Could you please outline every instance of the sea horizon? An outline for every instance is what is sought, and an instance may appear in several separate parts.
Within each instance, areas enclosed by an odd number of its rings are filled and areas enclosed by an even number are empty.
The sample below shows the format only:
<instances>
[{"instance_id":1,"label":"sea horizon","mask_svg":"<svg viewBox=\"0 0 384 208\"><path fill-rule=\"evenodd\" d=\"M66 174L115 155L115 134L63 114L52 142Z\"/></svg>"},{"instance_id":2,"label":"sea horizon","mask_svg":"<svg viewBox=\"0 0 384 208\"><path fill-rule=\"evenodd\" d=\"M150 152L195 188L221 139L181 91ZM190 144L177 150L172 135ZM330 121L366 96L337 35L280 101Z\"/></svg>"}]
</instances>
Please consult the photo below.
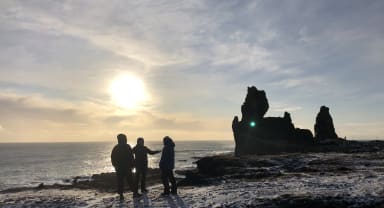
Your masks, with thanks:
<instances>
[{"instance_id":1,"label":"sea horizon","mask_svg":"<svg viewBox=\"0 0 384 208\"><path fill-rule=\"evenodd\" d=\"M117 142L116 138L115 140L100 140L80 141L25 141L5 142L1 142L0 140L0 144L33 144L56 143L108 143L113 142L117 143ZM173 139L177 142L197 142L202 141L200 142L219 141L235 141L232 139L185 139L181 140ZM158 142L156 141L162 142L162 138L158 139L160 140L155 140L145 139L145 142ZM132 140L133 140L135 143L137 138L134 139L128 139L128 143Z\"/></svg>"},{"instance_id":2,"label":"sea horizon","mask_svg":"<svg viewBox=\"0 0 384 208\"><path fill-rule=\"evenodd\" d=\"M117 143L117 139L116 141L102 140L104 141L95 140L91 140L89 141L30 141L26 142L22 141L8 142L1 142L0 140L0 145L3 144L42 144L63 143ZM231 139L187 139L179 140L175 139L176 142L207 142L216 141L231 142L231 141L235 143L235 142L233 138ZM360 141L364 142L365 141L384 141L384 138L362 138L364 139L358 138L347 138L347 140L352 141ZM132 145L136 143L136 138L134 139L128 139L128 144ZM158 140L150 140L145 139L145 142L162 142L162 138Z\"/></svg>"}]
</instances>

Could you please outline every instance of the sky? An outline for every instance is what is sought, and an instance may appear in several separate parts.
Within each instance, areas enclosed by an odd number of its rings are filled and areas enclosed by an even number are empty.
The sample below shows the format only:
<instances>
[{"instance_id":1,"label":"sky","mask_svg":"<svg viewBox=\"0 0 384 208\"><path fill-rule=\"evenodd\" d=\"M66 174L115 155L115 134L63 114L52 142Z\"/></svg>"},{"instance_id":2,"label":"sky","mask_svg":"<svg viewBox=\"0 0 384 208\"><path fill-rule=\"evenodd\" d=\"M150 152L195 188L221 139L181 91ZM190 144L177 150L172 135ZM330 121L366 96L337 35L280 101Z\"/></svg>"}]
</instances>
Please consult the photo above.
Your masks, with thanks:
<instances>
[{"instance_id":1,"label":"sky","mask_svg":"<svg viewBox=\"0 0 384 208\"><path fill-rule=\"evenodd\" d=\"M194 0L144 1L111 0L13 1L1 0L0 8L0 142L49 142L114 141L117 133L125 133L130 141L140 136L148 140L161 140L166 134L177 140L189 140L232 139L231 122L235 115L241 116L241 107L249 85L266 91L270 107L266 116L283 116L284 111L289 111L296 127L312 129L321 105L329 106L338 135L350 139L384 139L384 88L382 80L384 76L384 0L323 0L292 0L288 1L266 0ZM129 76L135 84L117 85L121 78ZM133 98L135 102L128 106L118 100Z\"/></svg>"}]
</instances>

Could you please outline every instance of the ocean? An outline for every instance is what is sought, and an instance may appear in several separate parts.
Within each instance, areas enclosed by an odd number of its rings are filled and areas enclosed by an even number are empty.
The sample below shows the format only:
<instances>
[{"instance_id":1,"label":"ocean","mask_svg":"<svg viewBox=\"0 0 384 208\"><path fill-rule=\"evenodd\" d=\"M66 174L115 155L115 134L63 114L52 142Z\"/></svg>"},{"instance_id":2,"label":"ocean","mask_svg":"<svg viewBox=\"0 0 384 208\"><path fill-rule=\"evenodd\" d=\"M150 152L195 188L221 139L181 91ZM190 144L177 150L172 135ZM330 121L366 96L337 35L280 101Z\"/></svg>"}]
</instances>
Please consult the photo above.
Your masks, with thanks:
<instances>
[{"instance_id":1,"label":"ocean","mask_svg":"<svg viewBox=\"0 0 384 208\"><path fill-rule=\"evenodd\" d=\"M36 186L41 183L48 184L60 183L62 184L69 183L73 177L80 176L86 178L98 173L114 171L110 159L110 154L112 149L116 143L110 142L89 142L85 143L0 143L0 190L15 187ZM195 167L194 161L201 157L216 154L232 152L234 148L234 141L175 141L176 145L175 150L175 160L176 170L186 169ZM157 168L161 154L149 155L149 167L153 168ZM162 142L146 141L145 145L153 150L162 150ZM131 147L135 146L132 142Z\"/></svg>"}]
</instances>

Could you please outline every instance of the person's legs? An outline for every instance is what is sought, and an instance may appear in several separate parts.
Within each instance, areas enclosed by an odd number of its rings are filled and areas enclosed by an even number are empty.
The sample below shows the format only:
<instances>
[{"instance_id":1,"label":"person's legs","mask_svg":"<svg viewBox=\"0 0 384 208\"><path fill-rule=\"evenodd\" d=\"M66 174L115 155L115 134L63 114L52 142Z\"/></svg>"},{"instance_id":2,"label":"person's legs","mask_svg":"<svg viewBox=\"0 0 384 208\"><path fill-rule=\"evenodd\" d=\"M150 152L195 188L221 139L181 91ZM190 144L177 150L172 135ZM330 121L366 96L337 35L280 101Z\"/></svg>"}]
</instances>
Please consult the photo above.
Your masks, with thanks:
<instances>
[{"instance_id":1,"label":"person's legs","mask_svg":"<svg viewBox=\"0 0 384 208\"><path fill-rule=\"evenodd\" d=\"M134 183L135 185L134 184L135 191L133 192L138 192L139 183L141 175L142 174L140 169L138 168L136 168L135 177Z\"/></svg>"},{"instance_id":2,"label":"person's legs","mask_svg":"<svg viewBox=\"0 0 384 208\"><path fill-rule=\"evenodd\" d=\"M138 197L142 196L138 193L138 189L135 185L134 178L134 174L133 176L132 170L129 170L127 174L127 179L130 189L133 193L133 197Z\"/></svg>"},{"instance_id":3,"label":"person's legs","mask_svg":"<svg viewBox=\"0 0 384 208\"><path fill-rule=\"evenodd\" d=\"M162 193L166 195L170 193L169 181L168 180L169 178L167 170L163 169L161 169L161 175L162 181L164 188L164 192Z\"/></svg>"},{"instance_id":4,"label":"person's legs","mask_svg":"<svg viewBox=\"0 0 384 208\"><path fill-rule=\"evenodd\" d=\"M125 174L123 172L119 171L116 172L117 180L117 191L120 196L120 199L123 199L124 184Z\"/></svg>"},{"instance_id":5,"label":"person's legs","mask_svg":"<svg viewBox=\"0 0 384 208\"><path fill-rule=\"evenodd\" d=\"M141 171L141 191L143 192L147 192L146 185L146 179L147 167L143 167Z\"/></svg>"},{"instance_id":6,"label":"person's legs","mask_svg":"<svg viewBox=\"0 0 384 208\"><path fill-rule=\"evenodd\" d=\"M173 194L177 194L177 187L175 178L173 172L173 170L169 170L169 174L167 175L169 175L169 179L171 183L171 193Z\"/></svg>"}]
</instances>

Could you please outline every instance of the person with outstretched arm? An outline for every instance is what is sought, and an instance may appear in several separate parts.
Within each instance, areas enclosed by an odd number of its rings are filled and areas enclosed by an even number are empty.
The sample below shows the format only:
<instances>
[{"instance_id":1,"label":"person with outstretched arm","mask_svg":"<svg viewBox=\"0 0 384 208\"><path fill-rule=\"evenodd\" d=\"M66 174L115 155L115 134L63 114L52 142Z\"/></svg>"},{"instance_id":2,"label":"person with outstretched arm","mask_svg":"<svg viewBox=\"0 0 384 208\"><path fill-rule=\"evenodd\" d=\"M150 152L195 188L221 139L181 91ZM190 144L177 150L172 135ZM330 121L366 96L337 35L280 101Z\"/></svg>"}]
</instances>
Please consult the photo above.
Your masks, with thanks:
<instances>
[{"instance_id":1,"label":"person with outstretched arm","mask_svg":"<svg viewBox=\"0 0 384 208\"><path fill-rule=\"evenodd\" d=\"M111 162L115 169L117 178L118 193L120 197L120 201L124 199L123 191L124 193L124 183L126 179L130 188L133 192L133 197L138 197L142 195L138 194L134 187L132 170L134 166L134 159L132 150L129 144L127 144L127 139L126 135L122 134L118 134L117 136L118 144L114 146L114 147L111 154Z\"/></svg>"},{"instance_id":2,"label":"person with outstretched arm","mask_svg":"<svg viewBox=\"0 0 384 208\"><path fill-rule=\"evenodd\" d=\"M177 194L177 187L175 178L173 172L175 161L175 156L174 149L175 145L173 141L169 136L165 136L163 139L163 143L164 145L159 165L161 172L162 184L163 182L164 188L164 192L160 195L164 196L168 196L171 192L173 194ZM169 186L169 182L171 183L171 187Z\"/></svg>"},{"instance_id":3,"label":"person with outstretched arm","mask_svg":"<svg viewBox=\"0 0 384 208\"><path fill-rule=\"evenodd\" d=\"M133 148L133 152L135 156L135 166L136 170L135 175L135 184L136 192L138 192L139 184L140 182L141 188L141 192L144 193L149 191L146 188L146 175L148 167L148 154L152 154L151 155L159 153L161 151L153 151L148 148L148 147L144 146L144 139L140 137L140 138L137 139L137 143L135 147Z\"/></svg>"}]
</instances>

